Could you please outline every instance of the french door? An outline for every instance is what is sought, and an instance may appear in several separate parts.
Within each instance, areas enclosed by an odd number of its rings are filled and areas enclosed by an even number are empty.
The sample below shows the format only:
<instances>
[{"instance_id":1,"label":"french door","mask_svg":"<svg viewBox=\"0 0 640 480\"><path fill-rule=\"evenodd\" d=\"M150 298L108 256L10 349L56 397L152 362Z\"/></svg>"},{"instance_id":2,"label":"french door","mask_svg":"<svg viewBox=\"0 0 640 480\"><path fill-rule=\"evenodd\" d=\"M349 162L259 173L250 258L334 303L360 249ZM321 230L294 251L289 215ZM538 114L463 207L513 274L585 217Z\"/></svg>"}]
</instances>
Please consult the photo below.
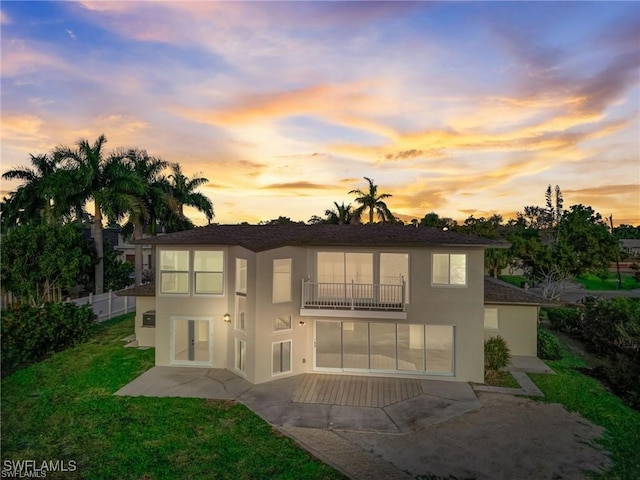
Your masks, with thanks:
<instances>
[{"instance_id":1,"label":"french door","mask_svg":"<svg viewBox=\"0 0 640 480\"><path fill-rule=\"evenodd\" d=\"M172 356L172 363L181 364L210 366L212 362L212 330L211 319L179 318L172 318L171 346Z\"/></svg>"}]
</instances>

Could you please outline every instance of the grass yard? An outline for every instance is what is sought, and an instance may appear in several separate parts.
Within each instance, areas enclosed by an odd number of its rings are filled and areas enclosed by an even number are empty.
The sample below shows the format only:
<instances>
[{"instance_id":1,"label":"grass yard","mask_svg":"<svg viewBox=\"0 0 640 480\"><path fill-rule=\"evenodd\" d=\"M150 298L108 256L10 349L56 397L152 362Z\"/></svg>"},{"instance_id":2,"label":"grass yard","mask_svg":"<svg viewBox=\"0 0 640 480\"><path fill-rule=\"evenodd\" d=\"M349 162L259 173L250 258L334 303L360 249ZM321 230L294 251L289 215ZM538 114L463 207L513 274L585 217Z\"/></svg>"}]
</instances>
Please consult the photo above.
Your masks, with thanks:
<instances>
[{"instance_id":1,"label":"grass yard","mask_svg":"<svg viewBox=\"0 0 640 480\"><path fill-rule=\"evenodd\" d=\"M618 279L616 273L609 272L609 276L607 278L603 279L593 274L585 274L575 278L575 281L583 285L588 290L618 290ZM636 281L631 274L621 274L622 286L621 290L630 290L640 288L640 282Z\"/></svg>"},{"instance_id":2,"label":"grass yard","mask_svg":"<svg viewBox=\"0 0 640 480\"><path fill-rule=\"evenodd\" d=\"M133 313L108 322L89 342L55 355L50 359L21 370L2 380L2 460L53 460L76 461L77 471L70 473L47 474L47 478L134 479L152 480L197 479L344 479L342 475L309 455L242 405L231 402L197 399L122 397L111 395L154 364L154 351L124 348L121 339L133 331Z\"/></svg>"},{"instance_id":3,"label":"grass yard","mask_svg":"<svg viewBox=\"0 0 640 480\"><path fill-rule=\"evenodd\" d=\"M556 372L556 375L528 374L545 395L543 401L563 404L569 411L577 412L595 424L606 429L601 445L609 452L614 465L608 473L595 478L607 479L636 480L640 478L640 413L624 405L618 397L608 391L596 380L579 372L575 369L586 366L584 361L574 353L564 349L562 360L545 362Z\"/></svg>"},{"instance_id":4,"label":"grass yard","mask_svg":"<svg viewBox=\"0 0 640 480\"><path fill-rule=\"evenodd\" d=\"M506 371L500 371L485 377L485 384L490 386L510 388L521 388L521 387L517 380L513 376L510 372Z\"/></svg>"}]
</instances>

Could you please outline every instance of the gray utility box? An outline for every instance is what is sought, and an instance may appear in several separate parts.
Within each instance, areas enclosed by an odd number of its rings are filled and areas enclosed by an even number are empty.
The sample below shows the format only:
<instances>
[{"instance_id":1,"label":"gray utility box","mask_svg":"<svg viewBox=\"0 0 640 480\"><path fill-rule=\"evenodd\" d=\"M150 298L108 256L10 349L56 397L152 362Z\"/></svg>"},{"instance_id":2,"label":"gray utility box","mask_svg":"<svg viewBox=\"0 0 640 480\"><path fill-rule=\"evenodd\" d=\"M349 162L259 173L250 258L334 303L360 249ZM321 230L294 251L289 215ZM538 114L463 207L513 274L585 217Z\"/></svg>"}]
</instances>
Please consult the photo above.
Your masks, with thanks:
<instances>
[{"instance_id":1,"label":"gray utility box","mask_svg":"<svg viewBox=\"0 0 640 480\"><path fill-rule=\"evenodd\" d=\"M144 312L143 315L142 322L142 326L151 327L155 327L156 323L156 314L155 310L149 310L151 311Z\"/></svg>"}]
</instances>

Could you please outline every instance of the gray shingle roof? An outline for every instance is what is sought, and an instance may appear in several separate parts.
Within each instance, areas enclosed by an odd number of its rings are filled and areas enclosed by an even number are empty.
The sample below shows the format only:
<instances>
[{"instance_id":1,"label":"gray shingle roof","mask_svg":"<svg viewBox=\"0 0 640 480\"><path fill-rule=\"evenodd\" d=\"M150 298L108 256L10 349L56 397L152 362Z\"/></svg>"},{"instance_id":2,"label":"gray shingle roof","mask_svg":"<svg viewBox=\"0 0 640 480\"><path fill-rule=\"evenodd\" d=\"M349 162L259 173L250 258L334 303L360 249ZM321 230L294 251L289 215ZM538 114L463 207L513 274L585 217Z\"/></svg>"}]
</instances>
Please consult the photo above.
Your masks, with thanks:
<instances>
[{"instance_id":1,"label":"gray shingle roof","mask_svg":"<svg viewBox=\"0 0 640 480\"><path fill-rule=\"evenodd\" d=\"M485 304L511 304L526 305L549 306L559 306L562 304L544 298L526 290L514 286L508 283L489 277L485 277L484 288L484 294Z\"/></svg>"},{"instance_id":2,"label":"gray shingle roof","mask_svg":"<svg viewBox=\"0 0 640 480\"><path fill-rule=\"evenodd\" d=\"M155 296L155 283L144 284L144 285L129 287L125 289L114 292L119 296L147 296L151 297Z\"/></svg>"},{"instance_id":3,"label":"gray shingle roof","mask_svg":"<svg viewBox=\"0 0 640 480\"><path fill-rule=\"evenodd\" d=\"M509 245L500 240L495 240L432 228L382 224L348 225L334 225L322 224L310 225L295 224L291 225L212 225L175 233L146 238L132 243L139 243L155 245L238 245L257 252L285 246L354 246L377 247L403 246L407 247L424 246L478 246L498 248L505 248Z\"/></svg>"}]
</instances>

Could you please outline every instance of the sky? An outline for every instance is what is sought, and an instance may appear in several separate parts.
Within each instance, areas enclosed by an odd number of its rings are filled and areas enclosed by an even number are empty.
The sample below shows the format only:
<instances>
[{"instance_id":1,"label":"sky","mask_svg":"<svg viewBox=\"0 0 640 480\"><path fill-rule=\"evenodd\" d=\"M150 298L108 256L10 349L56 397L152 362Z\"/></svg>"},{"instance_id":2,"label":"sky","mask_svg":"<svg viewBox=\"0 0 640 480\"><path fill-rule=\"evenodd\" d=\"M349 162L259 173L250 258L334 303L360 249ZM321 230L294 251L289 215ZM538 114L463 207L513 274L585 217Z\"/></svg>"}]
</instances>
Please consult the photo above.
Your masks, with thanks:
<instances>
[{"instance_id":1,"label":"sky","mask_svg":"<svg viewBox=\"0 0 640 480\"><path fill-rule=\"evenodd\" d=\"M30 156L105 134L108 149L138 147L166 160L180 163L185 173L209 179L200 190L214 202L216 223L256 222L284 216L305 221L338 203L354 202L349 190L366 188L365 176L373 179L380 192L392 194L386 205L405 222L432 212L459 220L496 214L511 218L526 205L544 205L544 192L549 184L562 188L565 207L581 203L620 223L640 225L640 2L212 2L119 1L115 2L4 2L0 4L1 52L1 171L28 164ZM2 181L2 196L20 184ZM206 223L204 215L188 212L196 224Z\"/></svg>"}]
</instances>

